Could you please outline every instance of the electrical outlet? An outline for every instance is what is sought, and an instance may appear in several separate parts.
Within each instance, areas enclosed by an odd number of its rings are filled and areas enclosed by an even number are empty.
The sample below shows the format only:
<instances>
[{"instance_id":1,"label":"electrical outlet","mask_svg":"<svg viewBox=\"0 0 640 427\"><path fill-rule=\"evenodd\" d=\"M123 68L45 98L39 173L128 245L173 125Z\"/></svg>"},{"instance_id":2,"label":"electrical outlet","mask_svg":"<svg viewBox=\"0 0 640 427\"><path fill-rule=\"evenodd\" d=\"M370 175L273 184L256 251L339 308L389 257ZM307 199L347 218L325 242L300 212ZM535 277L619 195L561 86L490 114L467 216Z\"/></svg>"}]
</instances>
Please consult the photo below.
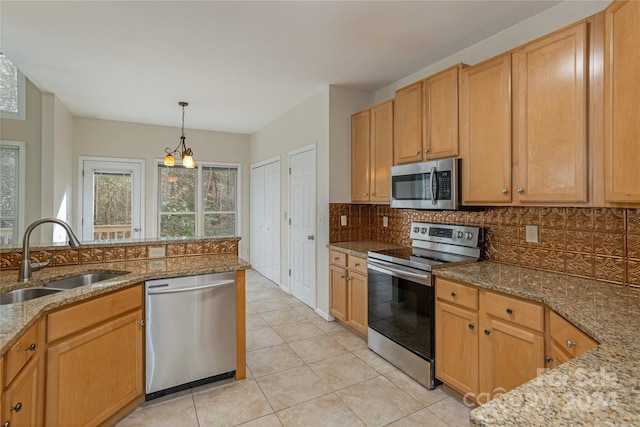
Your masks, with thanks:
<instances>
[{"instance_id":1,"label":"electrical outlet","mask_svg":"<svg viewBox=\"0 0 640 427\"><path fill-rule=\"evenodd\" d=\"M539 243L538 234L538 226L534 225L527 225L526 228L526 242L531 243Z\"/></svg>"},{"instance_id":2,"label":"electrical outlet","mask_svg":"<svg viewBox=\"0 0 640 427\"><path fill-rule=\"evenodd\" d=\"M345 215L341 215L340 220L341 226L346 226L347 224L347 216Z\"/></svg>"},{"instance_id":3,"label":"electrical outlet","mask_svg":"<svg viewBox=\"0 0 640 427\"><path fill-rule=\"evenodd\" d=\"M153 258L164 258L166 253L164 245L159 247L149 247L148 252L148 256L150 259Z\"/></svg>"},{"instance_id":4,"label":"electrical outlet","mask_svg":"<svg viewBox=\"0 0 640 427\"><path fill-rule=\"evenodd\" d=\"M387 216L383 216L383 227L388 227L388 218Z\"/></svg>"}]
</instances>

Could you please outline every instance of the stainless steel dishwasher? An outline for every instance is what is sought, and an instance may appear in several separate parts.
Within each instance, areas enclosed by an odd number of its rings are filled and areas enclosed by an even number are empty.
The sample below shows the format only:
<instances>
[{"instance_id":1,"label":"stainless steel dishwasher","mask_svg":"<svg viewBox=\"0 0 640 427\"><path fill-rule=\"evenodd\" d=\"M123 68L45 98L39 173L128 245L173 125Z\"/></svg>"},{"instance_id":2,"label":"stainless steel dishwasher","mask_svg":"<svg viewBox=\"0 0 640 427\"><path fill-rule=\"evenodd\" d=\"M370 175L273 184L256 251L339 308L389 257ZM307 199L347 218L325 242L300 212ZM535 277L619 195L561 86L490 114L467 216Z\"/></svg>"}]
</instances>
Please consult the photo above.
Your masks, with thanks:
<instances>
[{"instance_id":1,"label":"stainless steel dishwasher","mask_svg":"<svg viewBox=\"0 0 640 427\"><path fill-rule=\"evenodd\" d=\"M209 382L234 377L236 368L236 293L235 272L230 272L147 281L145 289L146 313L146 401L177 391Z\"/></svg>"}]
</instances>

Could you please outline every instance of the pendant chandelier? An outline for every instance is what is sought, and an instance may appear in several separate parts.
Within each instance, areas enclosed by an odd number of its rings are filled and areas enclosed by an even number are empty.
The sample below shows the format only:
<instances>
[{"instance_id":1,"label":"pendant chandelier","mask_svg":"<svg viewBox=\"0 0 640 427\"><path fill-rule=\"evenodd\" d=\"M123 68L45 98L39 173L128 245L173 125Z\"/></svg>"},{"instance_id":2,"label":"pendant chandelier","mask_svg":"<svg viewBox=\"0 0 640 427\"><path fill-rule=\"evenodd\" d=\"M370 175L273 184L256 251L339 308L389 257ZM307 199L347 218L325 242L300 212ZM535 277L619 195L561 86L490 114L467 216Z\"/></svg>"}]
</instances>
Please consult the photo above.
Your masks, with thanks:
<instances>
[{"instance_id":1,"label":"pendant chandelier","mask_svg":"<svg viewBox=\"0 0 640 427\"><path fill-rule=\"evenodd\" d=\"M175 166L175 156L180 156L182 160L182 165L186 168L195 168L195 162L193 158L193 153L191 149L186 147L185 141L184 128L184 118L185 108L189 104L186 102L181 102L177 103L182 107L182 125L181 132L180 141L177 147L172 151L169 146L165 149L166 155L164 159L164 166Z\"/></svg>"}]
</instances>

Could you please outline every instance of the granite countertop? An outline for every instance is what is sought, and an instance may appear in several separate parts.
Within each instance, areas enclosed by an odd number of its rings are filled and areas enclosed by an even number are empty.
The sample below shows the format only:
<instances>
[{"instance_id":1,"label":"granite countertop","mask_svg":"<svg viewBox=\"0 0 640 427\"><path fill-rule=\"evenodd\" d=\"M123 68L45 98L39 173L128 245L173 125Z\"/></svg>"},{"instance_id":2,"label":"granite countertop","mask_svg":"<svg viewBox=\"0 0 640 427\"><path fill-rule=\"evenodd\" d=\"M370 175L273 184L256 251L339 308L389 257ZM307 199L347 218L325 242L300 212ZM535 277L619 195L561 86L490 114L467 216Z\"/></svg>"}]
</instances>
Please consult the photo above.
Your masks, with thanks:
<instances>
[{"instance_id":1,"label":"granite countertop","mask_svg":"<svg viewBox=\"0 0 640 427\"><path fill-rule=\"evenodd\" d=\"M402 246L381 242L373 241L356 241L354 242L347 242L331 243L328 245L329 249L334 250L352 255L366 258L369 251L375 251L385 249L401 248Z\"/></svg>"},{"instance_id":2,"label":"granite countertop","mask_svg":"<svg viewBox=\"0 0 640 427\"><path fill-rule=\"evenodd\" d=\"M0 357L2 357L24 332L49 310L148 280L232 271L250 268L250 264L232 253L200 256L138 261L129 261L99 264L93 266L85 264L80 265L48 268L33 273L33 277L29 282L23 283L17 282L18 272L14 270L0 271L0 292L5 292L13 289L37 286L52 280L89 272L127 272L124 275L108 280L60 292L20 303L0 306Z\"/></svg>"},{"instance_id":3,"label":"granite countertop","mask_svg":"<svg viewBox=\"0 0 640 427\"><path fill-rule=\"evenodd\" d=\"M471 424L477 426L495 426L518 425L522 426L585 425L640 426L640 290L634 288L485 261L434 271L434 275L456 280L487 289L541 302L570 321L600 343L598 347L560 366L473 410L470 415Z\"/></svg>"}]
</instances>

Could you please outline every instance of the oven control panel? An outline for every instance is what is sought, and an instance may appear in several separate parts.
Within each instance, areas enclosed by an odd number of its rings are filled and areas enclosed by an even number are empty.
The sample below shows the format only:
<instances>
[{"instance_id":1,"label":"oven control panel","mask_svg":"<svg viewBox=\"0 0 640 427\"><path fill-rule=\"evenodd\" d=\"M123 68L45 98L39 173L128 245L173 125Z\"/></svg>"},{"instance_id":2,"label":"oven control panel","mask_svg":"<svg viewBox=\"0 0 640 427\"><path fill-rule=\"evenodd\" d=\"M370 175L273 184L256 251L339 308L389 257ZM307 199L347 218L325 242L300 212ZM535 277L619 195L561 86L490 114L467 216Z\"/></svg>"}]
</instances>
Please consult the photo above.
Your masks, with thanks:
<instances>
[{"instance_id":1,"label":"oven control panel","mask_svg":"<svg viewBox=\"0 0 640 427\"><path fill-rule=\"evenodd\" d=\"M477 247L478 245L480 230L478 227L472 227L452 225L422 223L414 222L411 226L410 238L414 240L418 240L452 244L471 247Z\"/></svg>"}]
</instances>

